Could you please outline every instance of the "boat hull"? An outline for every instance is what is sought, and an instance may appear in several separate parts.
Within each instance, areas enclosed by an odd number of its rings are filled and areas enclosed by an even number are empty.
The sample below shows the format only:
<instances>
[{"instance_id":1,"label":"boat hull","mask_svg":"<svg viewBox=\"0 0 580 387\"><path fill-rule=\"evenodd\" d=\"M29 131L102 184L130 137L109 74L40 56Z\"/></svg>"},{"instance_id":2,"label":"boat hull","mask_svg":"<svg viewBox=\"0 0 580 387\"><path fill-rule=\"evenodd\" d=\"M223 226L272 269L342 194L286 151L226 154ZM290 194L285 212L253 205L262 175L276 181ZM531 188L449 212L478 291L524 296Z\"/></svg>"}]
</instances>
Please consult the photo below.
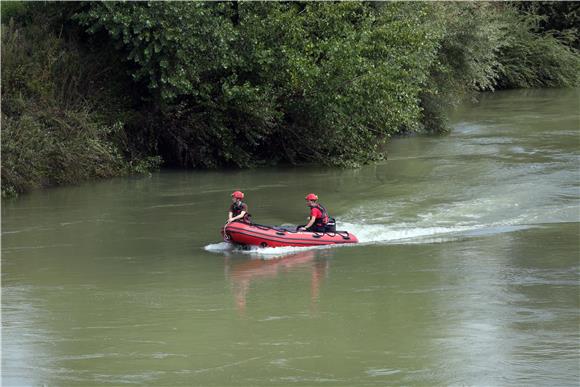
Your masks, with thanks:
<instances>
[{"instance_id":1,"label":"boat hull","mask_svg":"<svg viewBox=\"0 0 580 387\"><path fill-rule=\"evenodd\" d=\"M239 222L232 222L225 226L222 232L225 241L231 243L264 247L274 247L293 246L300 247L345 244L359 243L357 237L345 231L339 231L331 233L320 233L304 231L291 231L286 229L269 226L256 225Z\"/></svg>"}]
</instances>

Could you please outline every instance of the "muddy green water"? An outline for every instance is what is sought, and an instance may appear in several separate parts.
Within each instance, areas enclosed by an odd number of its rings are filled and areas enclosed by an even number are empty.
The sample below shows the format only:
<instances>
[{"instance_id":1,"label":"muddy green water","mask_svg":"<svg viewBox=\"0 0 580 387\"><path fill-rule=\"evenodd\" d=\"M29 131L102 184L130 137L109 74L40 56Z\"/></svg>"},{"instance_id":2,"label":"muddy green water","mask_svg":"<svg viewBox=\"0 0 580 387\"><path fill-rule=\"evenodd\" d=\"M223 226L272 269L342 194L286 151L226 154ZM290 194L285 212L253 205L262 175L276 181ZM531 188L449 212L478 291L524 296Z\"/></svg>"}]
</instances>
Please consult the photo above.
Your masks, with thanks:
<instances>
[{"instance_id":1,"label":"muddy green water","mask_svg":"<svg viewBox=\"0 0 580 387\"><path fill-rule=\"evenodd\" d=\"M577 386L580 378L580 134L578 90L498 92L456 112L451 135L440 137L411 137L392 141L387 162L354 170L316 168L266 169L238 172L162 172L147 178L126 178L36 192L2 204L2 386L64 386L139 385L254 386L515 385ZM220 242L219 229L225 218L231 190L243 189L255 221L266 224L301 223L307 215L303 196L316 191L342 227L355 233L363 243L356 246L309 250L291 249L239 252Z\"/></svg>"}]
</instances>

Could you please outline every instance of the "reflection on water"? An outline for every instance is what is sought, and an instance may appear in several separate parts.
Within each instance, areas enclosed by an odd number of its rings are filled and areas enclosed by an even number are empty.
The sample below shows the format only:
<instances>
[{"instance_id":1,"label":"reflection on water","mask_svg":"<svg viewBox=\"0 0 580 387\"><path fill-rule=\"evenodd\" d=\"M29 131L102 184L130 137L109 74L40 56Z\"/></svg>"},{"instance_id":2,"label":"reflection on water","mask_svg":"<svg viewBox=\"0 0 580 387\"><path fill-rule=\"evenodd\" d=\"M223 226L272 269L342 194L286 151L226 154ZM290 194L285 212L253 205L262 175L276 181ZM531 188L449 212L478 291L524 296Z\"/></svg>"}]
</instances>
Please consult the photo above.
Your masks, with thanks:
<instances>
[{"instance_id":1,"label":"reflection on water","mask_svg":"<svg viewBox=\"0 0 580 387\"><path fill-rule=\"evenodd\" d=\"M310 284L310 308L313 314L317 312L317 305L321 284L328 270L330 264L329 260L324 258L316 259L317 255L317 251L304 251L299 253L291 254L272 259L260 259L240 260L232 259L226 256L225 266L226 276L230 281L232 286L237 308L240 315L244 315L246 309L248 296L252 283L267 280L274 280L280 275L289 271L293 271L298 270L302 272L310 272L311 281Z\"/></svg>"}]
</instances>

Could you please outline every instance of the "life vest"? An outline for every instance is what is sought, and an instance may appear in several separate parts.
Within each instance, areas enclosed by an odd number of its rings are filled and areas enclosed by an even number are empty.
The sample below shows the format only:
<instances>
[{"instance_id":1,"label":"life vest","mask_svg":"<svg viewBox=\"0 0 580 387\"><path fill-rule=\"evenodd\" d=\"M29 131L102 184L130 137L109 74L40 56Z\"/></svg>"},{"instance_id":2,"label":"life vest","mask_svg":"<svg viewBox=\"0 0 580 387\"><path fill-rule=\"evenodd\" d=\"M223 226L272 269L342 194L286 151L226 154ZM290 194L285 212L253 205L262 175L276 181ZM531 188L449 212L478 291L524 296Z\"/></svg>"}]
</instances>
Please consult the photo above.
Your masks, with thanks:
<instances>
[{"instance_id":1,"label":"life vest","mask_svg":"<svg viewBox=\"0 0 580 387\"><path fill-rule=\"evenodd\" d=\"M233 218L234 217L239 216L243 210L244 212L244 208L246 208L246 213L242 219L239 219L239 221L250 223L251 219L251 215L247 212L247 205L244 203L240 201L239 204L236 202L232 203L230 210L231 210Z\"/></svg>"},{"instance_id":2,"label":"life vest","mask_svg":"<svg viewBox=\"0 0 580 387\"><path fill-rule=\"evenodd\" d=\"M316 204L310 208L317 208L321 211L322 215L323 216L315 218L314 226L322 227L324 226L328 223L329 219L329 217L327 211L323 206L319 204Z\"/></svg>"}]
</instances>

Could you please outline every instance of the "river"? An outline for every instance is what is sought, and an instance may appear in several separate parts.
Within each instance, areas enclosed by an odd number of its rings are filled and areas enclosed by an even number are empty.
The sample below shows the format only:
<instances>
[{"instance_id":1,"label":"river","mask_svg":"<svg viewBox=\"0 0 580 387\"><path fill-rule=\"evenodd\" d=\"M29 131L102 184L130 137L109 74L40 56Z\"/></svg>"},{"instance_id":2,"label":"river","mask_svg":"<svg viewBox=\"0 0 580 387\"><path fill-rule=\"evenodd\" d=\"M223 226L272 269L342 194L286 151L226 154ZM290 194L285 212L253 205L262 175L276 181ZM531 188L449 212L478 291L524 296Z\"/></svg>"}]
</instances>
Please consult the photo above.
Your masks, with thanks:
<instances>
[{"instance_id":1,"label":"river","mask_svg":"<svg viewBox=\"0 0 580 387\"><path fill-rule=\"evenodd\" d=\"M580 95L578 90L503 91L483 96L478 104L465 104L454 115L449 136L418 136L395 139L388 146L387 161L351 171L317 167L208 172L163 171L148 177L121 178L35 192L2 202L2 386L73 386L140 385L261 386L508 385L577 386L580 378ZM235 251L219 240L233 189L243 189L255 221L264 224L303 223L307 213L303 196L314 191L338 222L338 227L357 234L360 245L331 248Z\"/></svg>"}]
</instances>

